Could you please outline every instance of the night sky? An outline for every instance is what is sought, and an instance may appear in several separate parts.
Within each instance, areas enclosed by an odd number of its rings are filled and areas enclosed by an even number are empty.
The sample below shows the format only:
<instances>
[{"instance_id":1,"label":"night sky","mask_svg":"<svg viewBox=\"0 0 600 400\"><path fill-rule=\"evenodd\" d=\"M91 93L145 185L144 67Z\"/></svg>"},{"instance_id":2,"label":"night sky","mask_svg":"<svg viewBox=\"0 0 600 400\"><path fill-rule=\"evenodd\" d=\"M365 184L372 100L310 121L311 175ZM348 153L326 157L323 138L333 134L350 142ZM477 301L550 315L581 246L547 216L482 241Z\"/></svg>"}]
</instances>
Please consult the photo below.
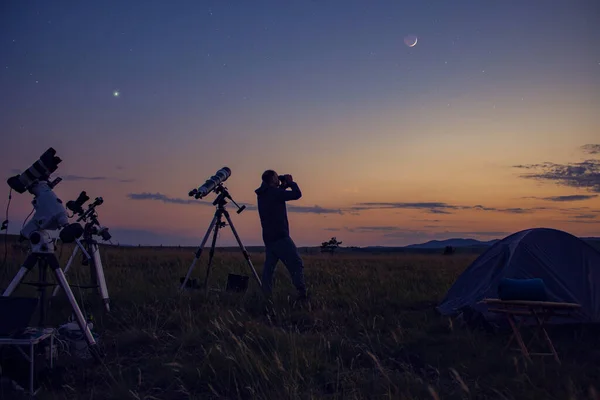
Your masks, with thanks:
<instances>
[{"instance_id":1,"label":"night sky","mask_svg":"<svg viewBox=\"0 0 600 400\"><path fill-rule=\"evenodd\" d=\"M100 221L110 227L116 243L198 245L214 213L213 194L200 201L186 195L225 165L233 170L227 184L235 200L249 208L241 214L231 215L245 245L262 245L254 191L265 168L292 174L303 191L303 199L289 204L291 234L298 245L317 245L335 235L347 245L402 245L449 237L500 238L518 230L540 226L558 228L580 236L600 235L600 7L599 1L459 1L150 1L80 2L42 1L4 1L0 7L0 130L2 134L0 167L6 178L29 167L50 146L64 159L55 175L65 179L54 190L66 202L85 190L91 198L102 196L105 203L99 207ZM9 217L11 233L17 232L31 208L31 194L13 194ZM227 229L219 240L220 246L236 243ZM414 48L406 45L404 39L411 34L419 38ZM9 188L5 183L0 190L6 208Z\"/></svg>"}]
</instances>

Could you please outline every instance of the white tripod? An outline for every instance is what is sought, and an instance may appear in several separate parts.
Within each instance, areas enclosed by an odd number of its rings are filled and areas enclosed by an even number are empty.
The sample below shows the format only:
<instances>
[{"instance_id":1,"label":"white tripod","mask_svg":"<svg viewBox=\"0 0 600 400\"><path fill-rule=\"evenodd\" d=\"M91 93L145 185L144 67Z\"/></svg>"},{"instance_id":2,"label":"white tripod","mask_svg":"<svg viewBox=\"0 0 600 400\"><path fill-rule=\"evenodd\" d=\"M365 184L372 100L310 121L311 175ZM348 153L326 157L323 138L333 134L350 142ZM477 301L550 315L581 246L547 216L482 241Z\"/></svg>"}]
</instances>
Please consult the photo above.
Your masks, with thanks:
<instances>
[{"instance_id":1,"label":"white tripod","mask_svg":"<svg viewBox=\"0 0 600 400\"><path fill-rule=\"evenodd\" d=\"M84 236L82 241L85 247L79 245L75 247L65 267L64 271L65 275L69 270L79 250L81 250L85 258L83 263L90 266L90 275L91 281L89 286L79 286L83 288L98 288L100 294L103 300L104 306L107 312L110 312L110 302L101 259L98 244L93 238L91 234L88 234L87 223L84 232ZM52 297L56 296L61 287L57 286L52 293Z\"/></svg>"}]
</instances>

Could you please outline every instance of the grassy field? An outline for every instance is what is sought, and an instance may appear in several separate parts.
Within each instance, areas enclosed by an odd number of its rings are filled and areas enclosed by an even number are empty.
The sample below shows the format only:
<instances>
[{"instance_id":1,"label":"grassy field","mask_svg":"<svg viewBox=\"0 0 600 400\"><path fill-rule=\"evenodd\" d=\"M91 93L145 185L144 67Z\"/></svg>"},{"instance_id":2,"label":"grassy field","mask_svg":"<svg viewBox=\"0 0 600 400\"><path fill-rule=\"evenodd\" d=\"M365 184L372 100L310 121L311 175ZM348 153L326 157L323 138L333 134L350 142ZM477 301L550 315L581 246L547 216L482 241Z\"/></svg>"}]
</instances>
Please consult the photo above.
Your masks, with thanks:
<instances>
[{"instance_id":1,"label":"grassy field","mask_svg":"<svg viewBox=\"0 0 600 400\"><path fill-rule=\"evenodd\" d=\"M112 305L111 314L103 313L96 292L73 289L76 295L94 315L95 327L106 353L103 366L62 355L59 363L63 367L62 382L46 389L39 395L41 399L200 399L219 398L242 399L354 399L377 398L408 399L595 399L600 388L600 338L585 329L556 333L555 344L563 359L563 366L556 365L551 357L538 358L528 366L517 353L502 353L510 332L494 334L464 328L435 312L434 308L456 278L477 256L473 255L305 255L305 270L312 297L310 306L300 307L289 300L294 293L285 268L280 263L275 284L275 317L266 314L254 279L245 296L228 293L213 293L206 297L199 291L178 292L179 278L185 274L193 256L191 249L104 248L102 254ZM241 253L216 253L210 286L224 288L228 272L250 275ZM54 323L64 323L69 311L62 294L50 307ZM10 251L2 286L11 278L25 255ZM87 282L87 268L78 266L67 273L71 284ZM194 270L194 277L203 280L207 257L206 252ZM251 258L260 275L264 256L253 252ZM64 266L70 252L66 247L60 256ZM21 294L30 288L21 285ZM27 280L35 280L37 272Z\"/></svg>"}]
</instances>

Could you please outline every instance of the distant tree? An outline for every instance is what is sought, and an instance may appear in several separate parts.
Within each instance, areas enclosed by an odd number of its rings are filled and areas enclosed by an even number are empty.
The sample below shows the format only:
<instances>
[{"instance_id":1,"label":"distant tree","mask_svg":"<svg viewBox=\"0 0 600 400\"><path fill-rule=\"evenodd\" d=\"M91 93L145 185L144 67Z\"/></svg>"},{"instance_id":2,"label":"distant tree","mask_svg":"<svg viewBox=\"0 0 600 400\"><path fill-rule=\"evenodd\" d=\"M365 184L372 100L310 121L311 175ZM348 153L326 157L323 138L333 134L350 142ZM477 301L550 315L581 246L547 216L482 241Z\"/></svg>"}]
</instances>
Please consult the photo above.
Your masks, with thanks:
<instances>
[{"instance_id":1,"label":"distant tree","mask_svg":"<svg viewBox=\"0 0 600 400\"><path fill-rule=\"evenodd\" d=\"M454 254L455 250L454 247L450 246L446 246L443 253L445 255L450 255Z\"/></svg>"},{"instance_id":2,"label":"distant tree","mask_svg":"<svg viewBox=\"0 0 600 400\"><path fill-rule=\"evenodd\" d=\"M341 241L338 241L336 237L332 237L329 241L323 242L322 243L320 249L321 247L321 252L328 252L332 254L336 251L335 250L339 248L342 243Z\"/></svg>"}]
</instances>

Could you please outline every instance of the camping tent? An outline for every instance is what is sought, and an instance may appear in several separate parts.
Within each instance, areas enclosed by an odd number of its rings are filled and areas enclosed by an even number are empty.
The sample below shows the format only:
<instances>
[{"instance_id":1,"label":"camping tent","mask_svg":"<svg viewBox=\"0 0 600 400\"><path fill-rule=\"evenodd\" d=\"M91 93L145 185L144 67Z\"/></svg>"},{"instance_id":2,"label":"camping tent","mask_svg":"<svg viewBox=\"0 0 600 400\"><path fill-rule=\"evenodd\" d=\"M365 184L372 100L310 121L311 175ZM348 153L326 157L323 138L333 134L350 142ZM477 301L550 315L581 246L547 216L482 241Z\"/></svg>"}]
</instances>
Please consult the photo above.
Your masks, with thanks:
<instances>
[{"instance_id":1,"label":"camping tent","mask_svg":"<svg viewBox=\"0 0 600 400\"><path fill-rule=\"evenodd\" d=\"M544 228L537 228L517 232L497 242L471 264L457 279L437 308L442 315L454 315L466 310L482 315L487 320L499 318L486 311L487 305L478 302L485 298L497 298L498 285L502 278L524 279L541 278L546 286L548 301L577 303L582 306L572 322L587 323L600 323L600 253L582 240L568 233L559 230ZM568 319L551 319L548 323L567 323Z\"/></svg>"}]
</instances>

